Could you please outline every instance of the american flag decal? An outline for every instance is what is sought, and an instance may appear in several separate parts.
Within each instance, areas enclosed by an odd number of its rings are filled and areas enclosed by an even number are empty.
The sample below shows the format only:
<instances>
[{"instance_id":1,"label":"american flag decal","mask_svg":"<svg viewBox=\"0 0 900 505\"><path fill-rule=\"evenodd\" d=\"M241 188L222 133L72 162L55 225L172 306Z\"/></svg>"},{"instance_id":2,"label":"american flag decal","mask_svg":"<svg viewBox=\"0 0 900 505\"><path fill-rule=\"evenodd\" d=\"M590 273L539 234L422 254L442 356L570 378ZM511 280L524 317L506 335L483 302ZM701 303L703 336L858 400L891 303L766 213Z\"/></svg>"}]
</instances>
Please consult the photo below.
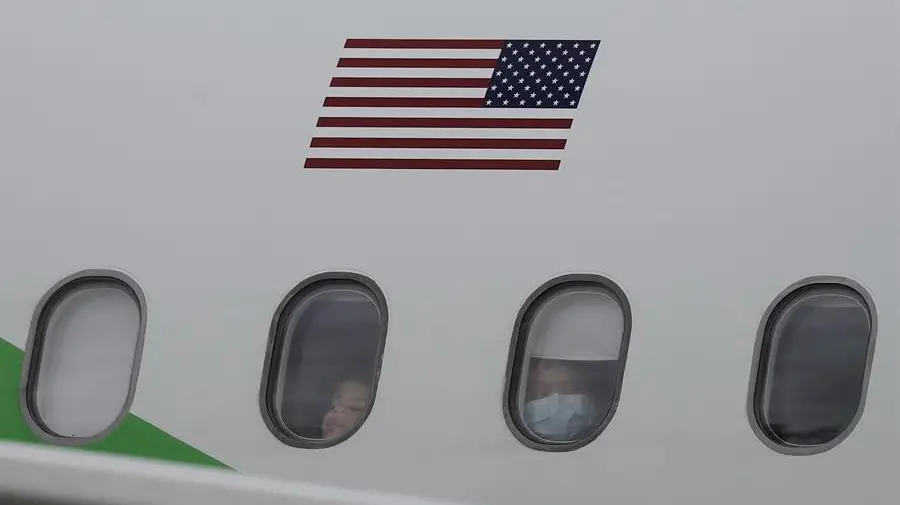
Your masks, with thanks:
<instances>
[{"instance_id":1,"label":"american flag decal","mask_svg":"<svg viewBox=\"0 0 900 505\"><path fill-rule=\"evenodd\" d=\"M310 169L541 170L558 170L568 135L599 45L600 40L366 39L347 39L319 117L304 167Z\"/></svg>"}]
</instances>

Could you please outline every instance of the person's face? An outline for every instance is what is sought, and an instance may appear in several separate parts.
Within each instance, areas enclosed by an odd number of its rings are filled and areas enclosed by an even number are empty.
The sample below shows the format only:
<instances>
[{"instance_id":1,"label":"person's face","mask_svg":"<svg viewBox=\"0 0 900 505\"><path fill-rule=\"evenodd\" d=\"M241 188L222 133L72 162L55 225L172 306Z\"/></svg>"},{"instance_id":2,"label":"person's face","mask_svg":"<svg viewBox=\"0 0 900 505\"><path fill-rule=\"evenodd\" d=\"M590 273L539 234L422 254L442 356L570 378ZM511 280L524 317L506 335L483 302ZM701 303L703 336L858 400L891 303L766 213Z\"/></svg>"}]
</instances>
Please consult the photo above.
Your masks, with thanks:
<instances>
[{"instance_id":1,"label":"person's face","mask_svg":"<svg viewBox=\"0 0 900 505\"><path fill-rule=\"evenodd\" d=\"M534 385L534 397L541 398L555 394L571 394L575 392L575 374L572 368L563 364L550 364L545 362L539 364L536 369L536 373Z\"/></svg>"},{"instance_id":2,"label":"person's face","mask_svg":"<svg viewBox=\"0 0 900 505\"><path fill-rule=\"evenodd\" d=\"M355 427L366 408L369 397L369 386L353 381L340 383L333 398L332 408L325 414L322 429L324 438L335 438L343 435Z\"/></svg>"}]
</instances>

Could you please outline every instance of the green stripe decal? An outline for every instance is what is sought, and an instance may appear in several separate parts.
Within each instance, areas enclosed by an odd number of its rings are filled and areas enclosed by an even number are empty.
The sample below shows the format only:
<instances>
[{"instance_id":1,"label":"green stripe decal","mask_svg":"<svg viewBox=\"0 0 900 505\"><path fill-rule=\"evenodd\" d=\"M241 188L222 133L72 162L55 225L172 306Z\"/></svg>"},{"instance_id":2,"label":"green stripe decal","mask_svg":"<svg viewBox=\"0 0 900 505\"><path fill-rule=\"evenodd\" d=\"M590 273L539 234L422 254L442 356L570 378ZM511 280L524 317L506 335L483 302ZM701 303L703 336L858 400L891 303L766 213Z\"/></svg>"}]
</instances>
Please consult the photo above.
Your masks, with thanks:
<instances>
[{"instance_id":1,"label":"green stripe decal","mask_svg":"<svg viewBox=\"0 0 900 505\"><path fill-rule=\"evenodd\" d=\"M85 445L71 447L75 449L162 460L221 468L230 467L178 439L139 417L129 413L116 430L102 440ZM0 439L50 445L33 433L24 420L20 409L19 396L24 352L0 337Z\"/></svg>"}]
</instances>

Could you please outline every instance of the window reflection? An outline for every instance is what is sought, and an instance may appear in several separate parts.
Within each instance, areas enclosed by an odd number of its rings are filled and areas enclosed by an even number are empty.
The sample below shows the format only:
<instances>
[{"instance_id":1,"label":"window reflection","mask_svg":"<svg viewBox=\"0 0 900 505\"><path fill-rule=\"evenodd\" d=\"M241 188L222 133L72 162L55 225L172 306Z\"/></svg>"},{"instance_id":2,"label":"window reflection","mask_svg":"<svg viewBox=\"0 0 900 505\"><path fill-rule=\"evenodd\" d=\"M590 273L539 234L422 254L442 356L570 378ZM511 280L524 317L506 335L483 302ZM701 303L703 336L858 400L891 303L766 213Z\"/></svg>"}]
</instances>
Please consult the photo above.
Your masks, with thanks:
<instances>
[{"instance_id":1,"label":"window reflection","mask_svg":"<svg viewBox=\"0 0 900 505\"><path fill-rule=\"evenodd\" d=\"M772 441L785 446L819 446L834 441L850 427L856 417L862 401L872 329L871 318L867 304L857 292L844 285L809 286L787 297L774 312L764 339L760 361L761 370L755 409L760 425Z\"/></svg>"},{"instance_id":2,"label":"window reflection","mask_svg":"<svg viewBox=\"0 0 900 505\"><path fill-rule=\"evenodd\" d=\"M301 441L336 443L349 436L359 427L372 407L386 326L383 305L378 302L379 297L366 286L348 281L333 281L320 284L301 293L285 307L279 327L280 352L277 358L277 379L270 403L278 428L288 438Z\"/></svg>"},{"instance_id":3,"label":"window reflection","mask_svg":"<svg viewBox=\"0 0 900 505\"><path fill-rule=\"evenodd\" d=\"M103 270L88 270L73 275L62 281L47 294L37 309L26 365L25 407L33 429L43 437L57 441L64 439L86 442L104 438L121 422L130 406L136 385L145 328L146 306L142 293L136 283L120 272Z\"/></svg>"},{"instance_id":4,"label":"window reflection","mask_svg":"<svg viewBox=\"0 0 900 505\"><path fill-rule=\"evenodd\" d=\"M626 316L620 298L604 285L584 281L560 284L536 300L524 319L522 352L517 355L519 374L511 378L515 384L513 409L524 436L539 444L572 444L585 440L602 426L612 414L617 399L624 360L622 350L626 334Z\"/></svg>"}]
</instances>

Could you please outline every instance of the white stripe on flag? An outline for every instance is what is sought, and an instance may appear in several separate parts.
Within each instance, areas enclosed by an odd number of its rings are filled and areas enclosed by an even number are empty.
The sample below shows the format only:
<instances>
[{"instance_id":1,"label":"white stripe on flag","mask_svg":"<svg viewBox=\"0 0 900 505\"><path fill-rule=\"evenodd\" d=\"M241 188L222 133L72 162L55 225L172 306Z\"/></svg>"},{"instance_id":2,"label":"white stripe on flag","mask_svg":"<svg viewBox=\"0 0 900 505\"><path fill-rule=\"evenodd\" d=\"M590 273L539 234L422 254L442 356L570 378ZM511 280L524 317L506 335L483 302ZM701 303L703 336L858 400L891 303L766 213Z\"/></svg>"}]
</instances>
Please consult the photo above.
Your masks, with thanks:
<instances>
[{"instance_id":1,"label":"white stripe on flag","mask_svg":"<svg viewBox=\"0 0 900 505\"><path fill-rule=\"evenodd\" d=\"M332 87L327 90L327 96L338 97L436 97L461 98L483 98L486 92L486 88L338 88Z\"/></svg>"},{"instance_id":2,"label":"white stripe on flag","mask_svg":"<svg viewBox=\"0 0 900 505\"><path fill-rule=\"evenodd\" d=\"M535 150L513 149L406 149L384 148L307 148L307 157L318 158L386 158L407 159L411 158L440 159L519 159L560 160L564 150Z\"/></svg>"},{"instance_id":3,"label":"white stripe on flag","mask_svg":"<svg viewBox=\"0 0 900 505\"><path fill-rule=\"evenodd\" d=\"M342 49L339 57L346 58L465 58L488 59L495 59L499 57L501 51L497 49L381 49Z\"/></svg>"},{"instance_id":4,"label":"white stripe on flag","mask_svg":"<svg viewBox=\"0 0 900 505\"><path fill-rule=\"evenodd\" d=\"M454 78L490 78L493 74L493 68L375 68L334 68L333 77L431 77Z\"/></svg>"},{"instance_id":5,"label":"white stripe on flag","mask_svg":"<svg viewBox=\"0 0 900 505\"><path fill-rule=\"evenodd\" d=\"M566 139L570 129L516 129L508 128L504 129L484 128L356 128L330 127L315 127L313 137L341 137L364 138L499 138L520 139L524 138L543 139Z\"/></svg>"},{"instance_id":6,"label":"white stripe on flag","mask_svg":"<svg viewBox=\"0 0 900 505\"><path fill-rule=\"evenodd\" d=\"M383 108L373 107L320 107L319 115L323 117L394 117L465 118L573 118L574 109L528 109L506 108L399 108L387 107Z\"/></svg>"}]
</instances>

